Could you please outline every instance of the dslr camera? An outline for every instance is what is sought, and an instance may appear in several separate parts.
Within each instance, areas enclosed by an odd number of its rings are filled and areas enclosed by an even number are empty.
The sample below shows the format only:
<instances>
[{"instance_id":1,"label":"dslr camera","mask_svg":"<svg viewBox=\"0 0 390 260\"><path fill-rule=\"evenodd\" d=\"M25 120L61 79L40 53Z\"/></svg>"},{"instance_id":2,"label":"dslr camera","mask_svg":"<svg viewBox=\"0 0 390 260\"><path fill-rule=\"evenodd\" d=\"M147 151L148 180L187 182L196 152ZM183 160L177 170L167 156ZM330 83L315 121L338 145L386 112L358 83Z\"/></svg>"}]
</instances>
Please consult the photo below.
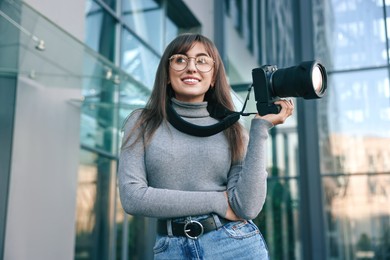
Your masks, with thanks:
<instances>
[{"instance_id":1,"label":"dslr camera","mask_svg":"<svg viewBox=\"0 0 390 260\"><path fill-rule=\"evenodd\" d=\"M257 111L261 116L274 113L275 114L280 112L280 106L274 104L274 102L282 98L295 97L301 97L305 99L317 99L323 97L327 88L327 76L325 67L317 61L305 61L296 66L280 69L279 69L274 65L266 65L252 70L253 85L255 96Z\"/></svg>"}]
</instances>

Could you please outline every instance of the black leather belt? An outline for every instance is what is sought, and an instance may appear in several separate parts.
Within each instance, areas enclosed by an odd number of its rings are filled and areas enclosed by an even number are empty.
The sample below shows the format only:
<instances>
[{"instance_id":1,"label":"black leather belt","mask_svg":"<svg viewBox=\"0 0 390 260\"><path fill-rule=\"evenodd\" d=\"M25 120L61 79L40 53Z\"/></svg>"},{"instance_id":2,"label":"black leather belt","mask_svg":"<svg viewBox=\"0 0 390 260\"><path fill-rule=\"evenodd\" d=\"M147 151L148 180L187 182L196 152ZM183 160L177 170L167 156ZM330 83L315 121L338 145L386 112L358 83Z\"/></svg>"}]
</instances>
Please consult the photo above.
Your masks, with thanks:
<instances>
[{"instance_id":1,"label":"black leather belt","mask_svg":"<svg viewBox=\"0 0 390 260\"><path fill-rule=\"evenodd\" d=\"M157 226L157 230L158 234L163 235L168 235L168 228L170 224L172 228L172 236L185 236L192 239L196 239L205 233L215 230L217 230L220 226L217 225L213 216L209 217L198 221L189 219L182 222L177 222L170 220L158 220ZM223 218L219 218L222 226L230 221ZM219 216L214 216L217 217Z\"/></svg>"}]
</instances>

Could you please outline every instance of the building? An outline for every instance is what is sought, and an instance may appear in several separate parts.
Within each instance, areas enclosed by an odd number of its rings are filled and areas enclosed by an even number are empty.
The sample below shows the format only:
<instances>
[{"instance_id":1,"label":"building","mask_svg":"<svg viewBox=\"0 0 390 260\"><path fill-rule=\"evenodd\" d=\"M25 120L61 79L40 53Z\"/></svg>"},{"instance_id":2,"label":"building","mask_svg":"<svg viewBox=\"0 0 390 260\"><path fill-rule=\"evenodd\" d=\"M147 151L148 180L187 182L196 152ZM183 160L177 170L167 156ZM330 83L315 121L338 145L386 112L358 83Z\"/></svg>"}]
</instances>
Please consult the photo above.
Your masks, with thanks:
<instances>
[{"instance_id":1,"label":"building","mask_svg":"<svg viewBox=\"0 0 390 260\"><path fill-rule=\"evenodd\" d=\"M122 122L133 109L144 106L148 98L159 59L167 43L181 32L200 32L214 40L223 58L238 104L243 100L252 81L251 70L264 64L275 64L282 68L295 65L304 60L320 60L328 70L328 93L320 100L296 99L297 111L283 126L272 128L269 143L269 160L268 197L263 210L256 220L268 244L272 259L390 259L390 114L388 2L379 0L198 0L68 0L0 0L0 255L5 260L44 259L151 259L155 225L152 219L129 216L124 213L119 202L116 185L116 168L120 147ZM248 110L256 110L252 97Z\"/></svg>"}]
</instances>

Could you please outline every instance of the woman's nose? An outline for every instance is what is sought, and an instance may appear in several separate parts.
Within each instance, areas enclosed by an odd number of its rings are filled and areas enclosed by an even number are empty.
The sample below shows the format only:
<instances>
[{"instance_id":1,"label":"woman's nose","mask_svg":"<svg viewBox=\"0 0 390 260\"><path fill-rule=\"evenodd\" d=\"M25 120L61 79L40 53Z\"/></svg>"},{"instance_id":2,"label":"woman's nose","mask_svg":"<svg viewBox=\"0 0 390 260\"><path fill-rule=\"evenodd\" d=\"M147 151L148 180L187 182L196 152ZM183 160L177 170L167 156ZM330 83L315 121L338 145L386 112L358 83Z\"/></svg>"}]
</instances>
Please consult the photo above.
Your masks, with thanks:
<instances>
[{"instance_id":1,"label":"woman's nose","mask_svg":"<svg viewBox=\"0 0 390 260\"><path fill-rule=\"evenodd\" d=\"M196 63L195 59L189 59L188 62L187 70L190 71L197 71L196 64Z\"/></svg>"}]
</instances>

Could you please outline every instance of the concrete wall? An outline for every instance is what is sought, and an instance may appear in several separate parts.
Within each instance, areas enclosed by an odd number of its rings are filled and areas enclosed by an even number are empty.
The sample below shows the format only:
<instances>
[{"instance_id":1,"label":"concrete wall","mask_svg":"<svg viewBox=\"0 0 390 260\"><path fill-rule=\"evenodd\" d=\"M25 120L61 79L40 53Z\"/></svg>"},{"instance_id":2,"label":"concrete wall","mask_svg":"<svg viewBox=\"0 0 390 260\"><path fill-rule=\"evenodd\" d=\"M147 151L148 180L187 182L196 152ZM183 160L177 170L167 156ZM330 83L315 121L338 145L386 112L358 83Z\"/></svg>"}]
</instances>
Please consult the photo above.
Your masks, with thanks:
<instances>
[{"instance_id":1,"label":"concrete wall","mask_svg":"<svg viewBox=\"0 0 390 260\"><path fill-rule=\"evenodd\" d=\"M80 98L80 90L74 89L49 87L43 86L28 78L20 77L18 85L16 111L15 116L14 137L9 194L4 256L6 260L51 259L73 259L75 231L75 211L79 149L80 108L69 102L70 99Z\"/></svg>"},{"instance_id":2,"label":"concrete wall","mask_svg":"<svg viewBox=\"0 0 390 260\"><path fill-rule=\"evenodd\" d=\"M19 69L26 70L35 69L39 78L31 79L22 73L18 79L10 180L4 250L4 260L10 260L51 259L62 260L74 259L75 234L75 218L80 142L80 107L70 100L81 100L81 81L73 78L49 78L43 81L38 73L42 71L53 73L59 72L59 67L50 67L50 62L42 62L46 60L53 60L57 63L63 63L71 72L82 72L82 50L67 46L74 51L71 56L64 45L72 41L63 42L63 38L41 32L44 28L38 22L33 29L36 34L44 37L47 47L43 53L34 53L22 48L19 63ZM73 0L66 1L56 0L27 0L26 3L70 34L82 41L84 37L85 9L85 1ZM39 60L41 56L49 59Z\"/></svg>"},{"instance_id":3,"label":"concrete wall","mask_svg":"<svg viewBox=\"0 0 390 260\"><path fill-rule=\"evenodd\" d=\"M86 1L74 0L68 0L64 1L58 0L25 0L24 2L31 6L34 9L66 31L81 41L85 40L84 39L85 19L85 5Z\"/></svg>"},{"instance_id":4,"label":"concrete wall","mask_svg":"<svg viewBox=\"0 0 390 260\"><path fill-rule=\"evenodd\" d=\"M183 0L184 3L188 6L191 11L200 22L202 26L202 34L209 38L213 40L214 38L214 1L206 0L199 0L195 1L191 0Z\"/></svg>"}]
</instances>

